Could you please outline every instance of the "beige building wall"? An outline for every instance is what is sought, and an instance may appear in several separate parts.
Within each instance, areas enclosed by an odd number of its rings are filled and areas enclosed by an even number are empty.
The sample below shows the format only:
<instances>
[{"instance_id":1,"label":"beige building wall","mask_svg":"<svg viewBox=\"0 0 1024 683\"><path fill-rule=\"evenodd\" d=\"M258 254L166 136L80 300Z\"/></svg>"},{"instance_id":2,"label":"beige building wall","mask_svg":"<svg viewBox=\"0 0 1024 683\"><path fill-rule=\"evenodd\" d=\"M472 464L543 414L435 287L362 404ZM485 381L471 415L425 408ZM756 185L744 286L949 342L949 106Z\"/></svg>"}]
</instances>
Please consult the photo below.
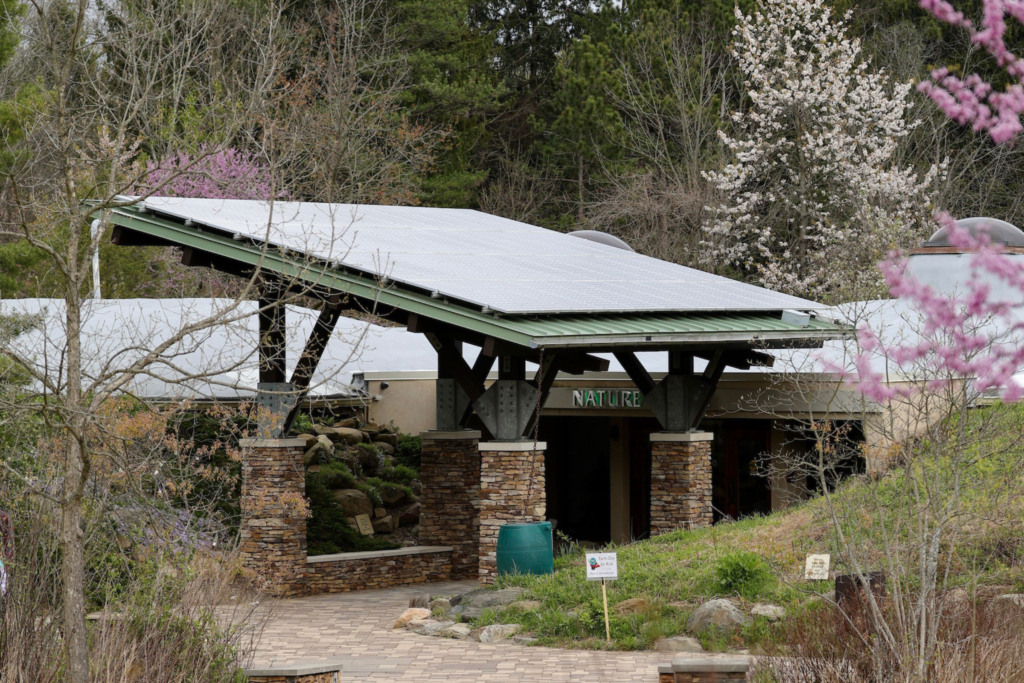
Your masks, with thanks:
<instances>
[{"instance_id":1,"label":"beige building wall","mask_svg":"<svg viewBox=\"0 0 1024 683\"><path fill-rule=\"evenodd\" d=\"M371 398L368 407L369 420L378 424L393 424L403 433L416 435L423 431L434 429L436 422L436 411L435 402L436 390L435 379L397 379L383 380L367 379L367 388ZM382 381L387 381L388 388L381 388Z\"/></svg>"}]
</instances>

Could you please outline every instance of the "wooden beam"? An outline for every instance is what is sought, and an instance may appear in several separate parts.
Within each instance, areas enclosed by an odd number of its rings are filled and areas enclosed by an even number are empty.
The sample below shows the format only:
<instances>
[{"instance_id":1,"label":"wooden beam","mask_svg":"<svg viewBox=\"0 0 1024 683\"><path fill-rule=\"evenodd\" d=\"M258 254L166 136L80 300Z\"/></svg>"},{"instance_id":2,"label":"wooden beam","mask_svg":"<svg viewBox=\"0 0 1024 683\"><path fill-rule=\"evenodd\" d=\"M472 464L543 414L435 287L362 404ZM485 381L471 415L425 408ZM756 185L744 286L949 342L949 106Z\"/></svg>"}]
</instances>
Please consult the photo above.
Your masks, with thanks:
<instances>
[{"instance_id":1,"label":"wooden beam","mask_svg":"<svg viewBox=\"0 0 1024 683\"><path fill-rule=\"evenodd\" d=\"M540 397L539 397L541 409L548 398L552 386L558 374L563 357L556 354L547 354L544 359L535 376L534 381L535 386L539 387ZM533 433L535 429L538 412L536 409L530 418L525 429L524 436L528 436Z\"/></svg>"},{"instance_id":2,"label":"wooden beam","mask_svg":"<svg viewBox=\"0 0 1024 683\"><path fill-rule=\"evenodd\" d=\"M303 400L308 392L312 377L321 359L342 311L340 295L335 295L324 305L301 355L292 374L291 382L293 390L296 394L294 404L287 415L281 431L282 435L287 435L297 415Z\"/></svg>"},{"instance_id":3,"label":"wooden beam","mask_svg":"<svg viewBox=\"0 0 1024 683\"><path fill-rule=\"evenodd\" d=\"M259 383L284 383L286 379L286 309L281 303L275 286L263 284L260 288L259 303Z\"/></svg>"},{"instance_id":4,"label":"wooden beam","mask_svg":"<svg viewBox=\"0 0 1024 683\"><path fill-rule=\"evenodd\" d=\"M614 355L642 394L646 395L655 389L656 384L634 353L630 351L615 350Z\"/></svg>"},{"instance_id":5,"label":"wooden beam","mask_svg":"<svg viewBox=\"0 0 1024 683\"><path fill-rule=\"evenodd\" d=\"M473 381L480 386L484 386L488 376L496 360L496 356L488 356L481 352L478 356L472 368ZM459 421L460 426L465 427L471 418L473 413L472 402L466 408L462 416Z\"/></svg>"},{"instance_id":6,"label":"wooden beam","mask_svg":"<svg viewBox=\"0 0 1024 683\"><path fill-rule=\"evenodd\" d=\"M455 340L449 337L445 337L432 333L425 333L427 338L438 353L439 365L444 364L453 378L468 396L471 402L478 400L484 393L483 382L477 382L472 369L466 362L456 345Z\"/></svg>"},{"instance_id":7,"label":"wooden beam","mask_svg":"<svg viewBox=\"0 0 1024 683\"><path fill-rule=\"evenodd\" d=\"M702 386L699 398L700 402L697 410L693 418L691 428L698 428L713 398L715 391L726 366L726 352L719 350L713 356L701 377Z\"/></svg>"}]
</instances>

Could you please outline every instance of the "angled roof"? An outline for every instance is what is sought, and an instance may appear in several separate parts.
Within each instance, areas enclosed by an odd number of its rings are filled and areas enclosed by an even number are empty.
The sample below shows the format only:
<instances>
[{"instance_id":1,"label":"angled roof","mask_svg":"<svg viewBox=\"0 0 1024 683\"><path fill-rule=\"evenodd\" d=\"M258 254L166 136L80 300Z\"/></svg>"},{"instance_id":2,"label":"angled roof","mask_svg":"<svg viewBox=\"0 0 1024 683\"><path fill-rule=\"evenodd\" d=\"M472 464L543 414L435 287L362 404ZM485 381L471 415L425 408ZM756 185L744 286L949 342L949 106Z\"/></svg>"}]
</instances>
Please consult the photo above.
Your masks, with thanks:
<instances>
[{"instance_id":1,"label":"angled roof","mask_svg":"<svg viewBox=\"0 0 1024 683\"><path fill-rule=\"evenodd\" d=\"M781 321L782 310L826 311L820 304L557 232L471 210L278 202L273 205L247 200L148 198L142 203L112 211L109 221L115 225L115 240L123 244L176 244L242 268L256 267L305 280L323 290L346 293L398 313L387 313L391 319L404 324L409 313L445 323L466 331L528 347L651 348L685 344L799 344L842 335L846 331L826 319L813 317L806 326Z\"/></svg>"}]
</instances>

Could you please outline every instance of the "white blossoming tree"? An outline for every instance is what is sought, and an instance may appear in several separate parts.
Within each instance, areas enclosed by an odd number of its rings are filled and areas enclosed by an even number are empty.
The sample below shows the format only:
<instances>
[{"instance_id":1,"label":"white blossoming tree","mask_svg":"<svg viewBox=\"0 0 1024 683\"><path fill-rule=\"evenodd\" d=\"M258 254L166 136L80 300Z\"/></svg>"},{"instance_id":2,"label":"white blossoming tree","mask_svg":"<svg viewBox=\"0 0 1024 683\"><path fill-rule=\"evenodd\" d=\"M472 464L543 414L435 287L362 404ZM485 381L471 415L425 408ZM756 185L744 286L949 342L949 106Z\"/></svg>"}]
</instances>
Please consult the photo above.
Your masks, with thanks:
<instances>
[{"instance_id":1,"label":"white blossoming tree","mask_svg":"<svg viewBox=\"0 0 1024 683\"><path fill-rule=\"evenodd\" d=\"M823 0L760 0L760 10L750 17L736 9L738 23L732 52L742 70L750 107L733 115L736 138L722 131L719 135L735 159L721 171L704 175L726 198L705 226L711 264L737 267L766 287L828 301L885 291L876 263L893 247L911 245L927 233L935 183L943 168L935 165L921 178L913 168L900 166L896 159L900 142L918 123L909 119L911 83L890 83L883 71L870 71L869 60L862 56L860 42L847 36L846 19L834 20Z\"/></svg>"}]
</instances>

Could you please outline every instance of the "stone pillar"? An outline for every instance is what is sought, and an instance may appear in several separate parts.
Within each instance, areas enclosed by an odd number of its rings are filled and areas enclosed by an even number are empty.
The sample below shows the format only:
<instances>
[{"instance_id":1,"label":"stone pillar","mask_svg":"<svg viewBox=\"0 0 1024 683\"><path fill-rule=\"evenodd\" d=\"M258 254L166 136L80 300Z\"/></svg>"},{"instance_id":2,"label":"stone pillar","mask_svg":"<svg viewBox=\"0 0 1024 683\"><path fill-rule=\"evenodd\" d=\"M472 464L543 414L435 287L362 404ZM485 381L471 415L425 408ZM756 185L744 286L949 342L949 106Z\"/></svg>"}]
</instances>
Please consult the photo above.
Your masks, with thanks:
<instances>
[{"instance_id":1,"label":"stone pillar","mask_svg":"<svg viewBox=\"0 0 1024 683\"><path fill-rule=\"evenodd\" d=\"M420 474L421 478L419 540L421 545L453 546L451 576L452 580L476 578L478 567L478 552L480 528L479 506L480 474L479 431L460 430L456 431L427 431L420 434L423 441Z\"/></svg>"},{"instance_id":2,"label":"stone pillar","mask_svg":"<svg viewBox=\"0 0 1024 683\"><path fill-rule=\"evenodd\" d=\"M656 536L682 528L686 529L707 526L712 523L711 442L714 434L706 432L685 432L681 433L661 432L652 434L650 535Z\"/></svg>"},{"instance_id":3,"label":"stone pillar","mask_svg":"<svg viewBox=\"0 0 1024 683\"><path fill-rule=\"evenodd\" d=\"M258 574L272 591L280 595L294 595L303 591L306 559L306 527L304 490L305 472L303 464L304 440L294 439L249 439L239 441L243 454L241 502L242 517L240 539L240 550L245 566Z\"/></svg>"},{"instance_id":4,"label":"stone pillar","mask_svg":"<svg viewBox=\"0 0 1024 683\"><path fill-rule=\"evenodd\" d=\"M526 523L539 522L545 519L546 505L544 454L546 443L522 442L488 442L479 444L481 461L480 470L480 528L479 551L479 581L484 585L492 583L496 575L496 550L498 533L501 526L508 523Z\"/></svg>"}]
</instances>

